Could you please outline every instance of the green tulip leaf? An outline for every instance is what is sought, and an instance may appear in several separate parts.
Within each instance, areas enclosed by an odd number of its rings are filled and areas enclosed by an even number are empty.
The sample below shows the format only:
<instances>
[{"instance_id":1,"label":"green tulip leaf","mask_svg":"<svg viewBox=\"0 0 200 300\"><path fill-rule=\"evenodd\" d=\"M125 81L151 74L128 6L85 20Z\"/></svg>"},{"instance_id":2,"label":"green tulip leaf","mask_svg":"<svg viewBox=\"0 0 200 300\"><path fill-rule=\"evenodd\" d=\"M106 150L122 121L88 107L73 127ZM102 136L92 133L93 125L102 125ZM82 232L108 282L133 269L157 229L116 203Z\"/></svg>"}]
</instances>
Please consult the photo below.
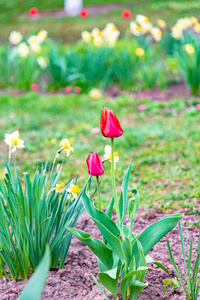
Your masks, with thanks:
<instances>
[{"instance_id":1,"label":"green tulip leaf","mask_svg":"<svg viewBox=\"0 0 200 300\"><path fill-rule=\"evenodd\" d=\"M122 184L122 193L120 197L119 203L119 207L121 216L121 222L120 227L124 226L123 225L126 212L127 207L128 193L128 187L130 172L131 168L131 164L130 164L124 176L124 178Z\"/></svg>"},{"instance_id":2,"label":"green tulip leaf","mask_svg":"<svg viewBox=\"0 0 200 300\"><path fill-rule=\"evenodd\" d=\"M36 269L22 293L18 299L19 300L39 300L47 277L50 266L50 251L48 247L47 247L44 255L40 263Z\"/></svg>"},{"instance_id":3,"label":"green tulip leaf","mask_svg":"<svg viewBox=\"0 0 200 300\"><path fill-rule=\"evenodd\" d=\"M122 249L127 266L128 264L129 266L129 263L132 258L132 248L130 240L126 237L125 237L122 242Z\"/></svg>"},{"instance_id":4,"label":"green tulip leaf","mask_svg":"<svg viewBox=\"0 0 200 300\"><path fill-rule=\"evenodd\" d=\"M114 203L114 197L113 195L108 206L106 210L106 214L110 217L108 218L112 218L112 214Z\"/></svg>"},{"instance_id":5,"label":"green tulip leaf","mask_svg":"<svg viewBox=\"0 0 200 300\"><path fill-rule=\"evenodd\" d=\"M112 254L112 250L107 247L104 243L97 239L90 238L90 234L87 233L81 230L80 230L73 228L67 228L69 231L70 232L84 244L88 246L91 250L102 262L108 269L112 268L113 260Z\"/></svg>"},{"instance_id":6,"label":"green tulip leaf","mask_svg":"<svg viewBox=\"0 0 200 300\"><path fill-rule=\"evenodd\" d=\"M99 273L99 278L102 284L116 297L117 295L117 287L119 275L119 267L116 267L116 268L109 270L108 271Z\"/></svg>"},{"instance_id":7,"label":"green tulip leaf","mask_svg":"<svg viewBox=\"0 0 200 300\"><path fill-rule=\"evenodd\" d=\"M153 263L154 264L163 270L167 273L169 274L170 273L168 269L161 264L161 263L154 261L154 259L147 255L145 258L146 258L146 263L148 264L149 263Z\"/></svg>"},{"instance_id":8,"label":"green tulip leaf","mask_svg":"<svg viewBox=\"0 0 200 300\"><path fill-rule=\"evenodd\" d=\"M134 276L140 273L146 272L149 268L147 267L139 267L138 269L130 272L124 277L120 284L120 289L123 299L124 300L128 299L126 297L127 286L131 283L132 279L133 281Z\"/></svg>"},{"instance_id":9,"label":"green tulip leaf","mask_svg":"<svg viewBox=\"0 0 200 300\"><path fill-rule=\"evenodd\" d=\"M149 226L140 234L135 238L132 241L132 251L136 256L136 264L138 264L139 257L139 253L137 251L137 244L136 239L140 242L142 246L144 251L144 255L146 256L155 244L164 236L176 226L176 225L183 216L183 214L175 214L173 215L165 216L158 221L154 223Z\"/></svg>"},{"instance_id":10,"label":"green tulip leaf","mask_svg":"<svg viewBox=\"0 0 200 300\"><path fill-rule=\"evenodd\" d=\"M144 283L137 281L133 281L135 282L131 283L130 288L130 299L132 300L136 300L138 296L142 291L142 290L148 286L148 283Z\"/></svg>"},{"instance_id":11,"label":"green tulip leaf","mask_svg":"<svg viewBox=\"0 0 200 300\"><path fill-rule=\"evenodd\" d=\"M128 214L130 219L134 218L135 215L137 211L139 206L139 202L140 196L139 191L135 189L133 189L132 192L134 195L129 201L128 208Z\"/></svg>"}]
</instances>

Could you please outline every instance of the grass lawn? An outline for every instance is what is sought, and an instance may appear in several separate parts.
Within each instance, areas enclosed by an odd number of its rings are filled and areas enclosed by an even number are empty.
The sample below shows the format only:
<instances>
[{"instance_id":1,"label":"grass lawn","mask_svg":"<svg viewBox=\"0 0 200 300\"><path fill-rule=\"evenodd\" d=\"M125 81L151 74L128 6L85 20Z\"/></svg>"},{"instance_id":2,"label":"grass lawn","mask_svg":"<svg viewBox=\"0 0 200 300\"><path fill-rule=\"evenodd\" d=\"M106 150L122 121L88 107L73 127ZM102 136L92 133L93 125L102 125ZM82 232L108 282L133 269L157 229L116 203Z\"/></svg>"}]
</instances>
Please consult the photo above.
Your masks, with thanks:
<instances>
[{"instance_id":1,"label":"grass lawn","mask_svg":"<svg viewBox=\"0 0 200 300\"><path fill-rule=\"evenodd\" d=\"M50 14L48 14L36 20L32 20L28 15L21 15L21 13L26 12L33 6L37 6L40 11L54 9L62 9L63 7L64 0L60 1L51 0L45 1L39 1L22 1L18 2L12 1L1 1L0 6L1 11L0 18L0 25L1 29L0 38L0 42L6 42L11 31L16 30L21 32L26 35L33 34L42 29L44 29L48 31L50 37L67 42L74 42L80 39L81 33L84 30L91 30L97 26L101 29L109 22L114 22L121 32L123 32L129 27L130 21L122 19L121 14L122 8L110 11L103 14L92 16L91 14L87 19L65 17L61 18L56 18ZM83 2L88 9L92 5L105 5L109 3L122 4L125 8L129 7L133 14L132 20L134 19L136 14L140 13L148 16L150 20L155 24L159 18L163 18L168 24L168 26L173 26L178 18L193 15L198 17L200 13L200 3L193 1L191 4L191 0L170 2L161 0L154 0L148 1L144 0L140 1L132 0L127 0L125 4L123 0L110 0L106 1L98 0L90 1L92 0L87 0Z\"/></svg>"},{"instance_id":2,"label":"grass lawn","mask_svg":"<svg viewBox=\"0 0 200 300\"><path fill-rule=\"evenodd\" d=\"M62 152L58 161L63 162L62 180L67 181L70 177L74 177L79 174L79 184L81 188L88 176L85 160L91 151L98 152L102 158L104 151L104 147L111 141L102 137L101 133L95 135L91 133L92 127L99 127L101 107L105 106L115 111L124 129L124 135L116 140L116 148L119 152L120 160L117 166L117 176L118 184L121 183L125 168L132 162L132 168L130 184L130 188L137 187L141 194L141 202L144 207L155 207L162 210L184 207L193 208L200 195L199 182L200 164L200 135L199 112L194 106L199 100L194 98L189 101L179 99L164 103L151 101L147 99L137 100L130 96L123 94L115 99L105 97L101 100L92 100L86 95L63 95L39 96L33 92L20 96L13 96L6 94L0 96L0 122L1 126L0 133L0 167L2 177L5 171L4 164L7 153L7 147L3 140L5 133L10 133L19 128L21 136L25 141L26 150L17 150L16 157L20 173L24 171L33 172L37 166L47 161L51 163L59 146L60 139L67 138L72 139L75 151L67 159ZM106 163L105 175L101 177L103 182L103 201L105 206L111 194L110 163ZM146 104L146 110L142 112L138 110L138 104Z\"/></svg>"}]
</instances>

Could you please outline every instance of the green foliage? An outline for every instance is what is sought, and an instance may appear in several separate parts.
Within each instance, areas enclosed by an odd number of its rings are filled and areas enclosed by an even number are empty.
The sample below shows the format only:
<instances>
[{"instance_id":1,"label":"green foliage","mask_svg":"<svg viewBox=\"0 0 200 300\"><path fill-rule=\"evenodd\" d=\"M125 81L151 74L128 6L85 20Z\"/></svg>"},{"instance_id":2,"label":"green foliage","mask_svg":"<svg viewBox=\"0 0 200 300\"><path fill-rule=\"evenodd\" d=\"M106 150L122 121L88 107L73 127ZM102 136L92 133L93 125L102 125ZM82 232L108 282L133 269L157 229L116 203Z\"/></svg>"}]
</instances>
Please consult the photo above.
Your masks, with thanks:
<instances>
[{"instance_id":1,"label":"green foliage","mask_svg":"<svg viewBox=\"0 0 200 300\"><path fill-rule=\"evenodd\" d=\"M18 300L39 300L47 277L50 266L50 251L48 247L47 246L44 255L44 256L29 281Z\"/></svg>"},{"instance_id":2,"label":"green foliage","mask_svg":"<svg viewBox=\"0 0 200 300\"><path fill-rule=\"evenodd\" d=\"M194 266L192 271L191 267L192 259L192 254L193 240L191 239L189 244L187 233L186 231L186 253L185 251L183 235L181 225L179 221L179 230L180 234L182 251L184 264L187 285L184 284L180 271L179 271L174 259L171 249L169 241L167 239L167 244L170 258L173 265L175 271L183 287L188 300L197 300L200 288L200 277L198 278L199 273L198 272L199 267L200 263L200 228L199 231L199 240L198 244L197 255Z\"/></svg>"},{"instance_id":3,"label":"green foliage","mask_svg":"<svg viewBox=\"0 0 200 300\"><path fill-rule=\"evenodd\" d=\"M18 280L20 274L23 280L27 278L29 272L36 268L44 254L46 245L49 245L51 253L51 266L62 268L67 254L71 239L71 235L66 228L66 226L74 226L83 209L81 201L81 193L76 200L71 195L68 201L69 194L65 189L62 195L55 192L54 188L58 182L61 173L61 169L53 174L54 164L51 168L50 182L48 179L47 164L42 166L41 173L36 169L33 180L31 180L29 174L24 172L23 182L19 177L16 165L14 167L13 176L7 163L7 172L0 184L0 211L1 215L0 224L0 260L1 275L5 274L7 278L9 274L13 279ZM64 187L68 188L72 180L69 180Z\"/></svg>"}]
</instances>

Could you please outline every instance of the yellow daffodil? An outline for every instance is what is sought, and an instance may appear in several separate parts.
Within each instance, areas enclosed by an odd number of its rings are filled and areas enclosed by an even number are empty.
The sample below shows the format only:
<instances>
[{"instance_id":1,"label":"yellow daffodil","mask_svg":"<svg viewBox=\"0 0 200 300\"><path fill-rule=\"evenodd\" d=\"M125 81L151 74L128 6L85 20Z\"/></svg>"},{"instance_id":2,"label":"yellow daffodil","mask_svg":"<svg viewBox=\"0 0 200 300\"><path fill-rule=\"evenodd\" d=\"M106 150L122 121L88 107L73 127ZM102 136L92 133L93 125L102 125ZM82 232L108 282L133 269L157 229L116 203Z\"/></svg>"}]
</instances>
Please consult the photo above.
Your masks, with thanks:
<instances>
[{"instance_id":1,"label":"yellow daffodil","mask_svg":"<svg viewBox=\"0 0 200 300\"><path fill-rule=\"evenodd\" d=\"M89 94L90 97L94 99L99 99L101 96L101 90L97 89L92 89Z\"/></svg>"},{"instance_id":2,"label":"yellow daffodil","mask_svg":"<svg viewBox=\"0 0 200 300\"><path fill-rule=\"evenodd\" d=\"M38 65L42 68L40 69L44 69L43 70L47 68L48 64L48 58L40 57L38 57L37 60Z\"/></svg>"},{"instance_id":3,"label":"yellow daffodil","mask_svg":"<svg viewBox=\"0 0 200 300\"><path fill-rule=\"evenodd\" d=\"M162 31L159 29L161 28L155 27L151 29L151 34L155 41L160 41L162 36Z\"/></svg>"},{"instance_id":4,"label":"yellow daffodil","mask_svg":"<svg viewBox=\"0 0 200 300\"><path fill-rule=\"evenodd\" d=\"M9 40L13 45L16 45L20 43L22 39L22 37L21 33L16 31L13 31L10 33Z\"/></svg>"},{"instance_id":5,"label":"yellow daffodil","mask_svg":"<svg viewBox=\"0 0 200 300\"><path fill-rule=\"evenodd\" d=\"M27 57L30 52L30 50L26 43L22 42L24 43L20 43L17 48L18 52L21 57Z\"/></svg>"},{"instance_id":6,"label":"yellow daffodil","mask_svg":"<svg viewBox=\"0 0 200 300\"><path fill-rule=\"evenodd\" d=\"M158 26L162 29L165 29L166 27L166 22L164 20L160 19L157 21Z\"/></svg>"},{"instance_id":7,"label":"yellow daffodil","mask_svg":"<svg viewBox=\"0 0 200 300\"><path fill-rule=\"evenodd\" d=\"M106 145L104 149L105 153L104 155L104 159L107 161L110 161L111 163L111 147L108 145ZM118 151L115 151L114 154L114 166L119 160L119 158Z\"/></svg>"},{"instance_id":8,"label":"yellow daffodil","mask_svg":"<svg viewBox=\"0 0 200 300\"><path fill-rule=\"evenodd\" d=\"M140 57L143 56L144 56L145 52L143 48L136 48L135 53L136 55Z\"/></svg>"},{"instance_id":9,"label":"yellow daffodil","mask_svg":"<svg viewBox=\"0 0 200 300\"><path fill-rule=\"evenodd\" d=\"M11 134L5 134L5 138L4 140L7 145L8 145L11 150L11 152L15 152L17 148L24 148L25 146L24 147L24 142L21 138L18 130L16 131Z\"/></svg>"},{"instance_id":10,"label":"yellow daffodil","mask_svg":"<svg viewBox=\"0 0 200 300\"><path fill-rule=\"evenodd\" d=\"M46 30L42 30L38 32L37 37L39 43L45 42L43 41L47 38L47 34L48 34Z\"/></svg>"},{"instance_id":11,"label":"yellow daffodil","mask_svg":"<svg viewBox=\"0 0 200 300\"><path fill-rule=\"evenodd\" d=\"M187 54L189 55L193 55L195 51L194 47L190 44L186 44L185 46L184 44L184 48Z\"/></svg>"},{"instance_id":12,"label":"yellow daffodil","mask_svg":"<svg viewBox=\"0 0 200 300\"><path fill-rule=\"evenodd\" d=\"M195 23L193 27L195 32L198 32L199 34L200 30L200 23Z\"/></svg>"},{"instance_id":13,"label":"yellow daffodil","mask_svg":"<svg viewBox=\"0 0 200 300\"><path fill-rule=\"evenodd\" d=\"M73 145L72 141L68 139L63 139L60 143L60 148L61 146L60 152L64 150L66 151L67 158L69 156L70 154L70 153L74 151L74 148L70 146Z\"/></svg>"},{"instance_id":14,"label":"yellow daffodil","mask_svg":"<svg viewBox=\"0 0 200 300\"><path fill-rule=\"evenodd\" d=\"M60 193L62 191L60 190L64 188L64 183L60 183L62 184L56 184L56 187L51 190L54 191L55 189L56 193Z\"/></svg>"},{"instance_id":15,"label":"yellow daffodil","mask_svg":"<svg viewBox=\"0 0 200 300\"><path fill-rule=\"evenodd\" d=\"M77 198L77 194L80 190L79 186L78 185L74 185L72 182L67 190L68 193L72 194L75 199Z\"/></svg>"},{"instance_id":16,"label":"yellow daffodil","mask_svg":"<svg viewBox=\"0 0 200 300\"><path fill-rule=\"evenodd\" d=\"M87 31L83 31L81 34L82 38L83 41L87 43L89 43L92 39L92 34Z\"/></svg>"}]
</instances>

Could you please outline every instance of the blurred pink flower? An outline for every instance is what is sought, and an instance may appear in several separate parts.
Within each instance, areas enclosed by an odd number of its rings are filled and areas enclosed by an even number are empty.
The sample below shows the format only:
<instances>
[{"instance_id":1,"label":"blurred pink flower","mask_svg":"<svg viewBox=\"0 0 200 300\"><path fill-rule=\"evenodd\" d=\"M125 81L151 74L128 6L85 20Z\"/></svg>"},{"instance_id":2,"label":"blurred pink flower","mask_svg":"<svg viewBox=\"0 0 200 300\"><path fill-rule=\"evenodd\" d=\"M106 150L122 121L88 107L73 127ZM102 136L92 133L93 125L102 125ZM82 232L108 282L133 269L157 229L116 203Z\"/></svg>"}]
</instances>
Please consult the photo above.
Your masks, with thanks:
<instances>
[{"instance_id":1,"label":"blurred pink flower","mask_svg":"<svg viewBox=\"0 0 200 300\"><path fill-rule=\"evenodd\" d=\"M195 106L197 110L200 110L200 104L196 104Z\"/></svg>"},{"instance_id":2,"label":"blurred pink flower","mask_svg":"<svg viewBox=\"0 0 200 300\"><path fill-rule=\"evenodd\" d=\"M146 105L144 104L142 104L138 106L138 110L142 111L146 109Z\"/></svg>"},{"instance_id":3,"label":"blurred pink flower","mask_svg":"<svg viewBox=\"0 0 200 300\"><path fill-rule=\"evenodd\" d=\"M69 93L72 92L72 88L69 86L68 86L64 89L65 93Z\"/></svg>"},{"instance_id":4,"label":"blurred pink flower","mask_svg":"<svg viewBox=\"0 0 200 300\"><path fill-rule=\"evenodd\" d=\"M37 84L31 84L30 89L32 90L36 90L34 91L39 90L39 85Z\"/></svg>"},{"instance_id":5,"label":"blurred pink flower","mask_svg":"<svg viewBox=\"0 0 200 300\"><path fill-rule=\"evenodd\" d=\"M78 87L74 87L74 92L76 93L80 93L81 92L81 88L77 86Z\"/></svg>"},{"instance_id":6,"label":"blurred pink flower","mask_svg":"<svg viewBox=\"0 0 200 300\"><path fill-rule=\"evenodd\" d=\"M100 131L101 130L97 127L96 127L91 130L92 134L98 134Z\"/></svg>"}]
</instances>

